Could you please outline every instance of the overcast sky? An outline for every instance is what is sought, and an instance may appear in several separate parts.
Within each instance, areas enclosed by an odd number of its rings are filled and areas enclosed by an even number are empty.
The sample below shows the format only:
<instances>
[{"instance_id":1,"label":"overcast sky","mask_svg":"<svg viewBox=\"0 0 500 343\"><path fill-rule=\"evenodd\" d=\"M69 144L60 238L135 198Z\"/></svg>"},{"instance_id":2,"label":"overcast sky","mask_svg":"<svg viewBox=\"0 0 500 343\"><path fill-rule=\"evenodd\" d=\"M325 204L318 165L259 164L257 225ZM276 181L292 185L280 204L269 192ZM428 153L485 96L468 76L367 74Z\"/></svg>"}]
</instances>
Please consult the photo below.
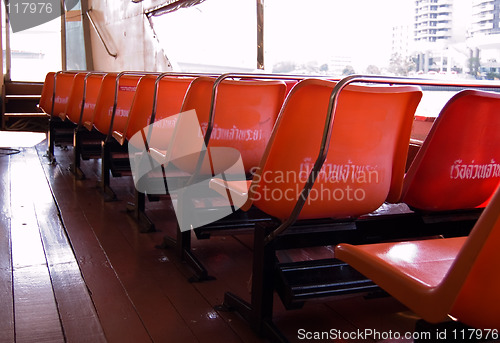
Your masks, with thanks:
<instances>
[{"instance_id":1,"label":"overcast sky","mask_svg":"<svg viewBox=\"0 0 500 343\"><path fill-rule=\"evenodd\" d=\"M332 56L352 56L354 65L365 65L369 64L386 65L391 53L392 26L412 22L414 0L347 0L343 1L319 0L308 1L306 6L300 6L306 2L299 0L271 0L266 2L266 18L270 22L265 27L268 51L268 59L273 59L274 50L281 55L288 54L309 60L315 56L319 57ZM291 25L287 25L284 33L279 33L280 28L272 26L273 19L280 16L290 21ZM317 36L311 36L309 32L317 32Z\"/></svg>"},{"instance_id":2,"label":"overcast sky","mask_svg":"<svg viewBox=\"0 0 500 343\"><path fill-rule=\"evenodd\" d=\"M369 64L387 66L391 51L392 27L405 22L411 22L414 0L308 0L265 0L264 30L265 36L265 62L267 67L284 60L292 60L300 62L317 61L321 63L327 63L338 56L346 56L352 59L352 64L365 67ZM168 57L175 63L176 60L198 63L202 60L207 64L234 65L253 68L256 64L255 0L208 0L188 10L181 10L158 17L153 18L156 31Z\"/></svg>"}]
</instances>

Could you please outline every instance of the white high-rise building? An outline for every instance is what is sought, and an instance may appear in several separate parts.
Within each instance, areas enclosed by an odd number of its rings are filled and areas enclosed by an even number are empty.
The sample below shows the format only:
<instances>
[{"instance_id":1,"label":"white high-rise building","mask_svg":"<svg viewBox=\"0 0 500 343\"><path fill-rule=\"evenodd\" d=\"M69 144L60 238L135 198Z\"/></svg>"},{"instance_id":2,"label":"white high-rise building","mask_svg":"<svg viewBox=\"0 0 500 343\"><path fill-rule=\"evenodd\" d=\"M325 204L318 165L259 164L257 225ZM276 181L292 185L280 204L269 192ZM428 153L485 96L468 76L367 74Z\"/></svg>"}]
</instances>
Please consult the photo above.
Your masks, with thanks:
<instances>
[{"instance_id":1,"label":"white high-rise building","mask_svg":"<svg viewBox=\"0 0 500 343\"><path fill-rule=\"evenodd\" d=\"M467 44L472 52L471 57L477 58L480 62L480 68L479 72L482 77L489 77L494 73L496 78L500 73L500 0L472 0L472 11L471 22Z\"/></svg>"},{"instance_id":2,"label":"white high-rise building","mask_svg":"<svg viewBox=\"0 0 500 343\"><path fill-rule=\"evenodd\" d=\"M398 55L405 58L411 54L413 38L413 32L410 25L400 25L392 27L392 48L391 55Z\"/></svg>"},{"instance_id":3,"label":"white high-rise building","mask_svg":"<svg viewBox=\"0 0 500 343\"><path fill-rule=\"evenodd\" d=\"M500 29L499 25L500 21L499 14L500 4L500 0L472 0L472 15L471 20L470 33L471 37L476 37L485 36L496 35L500 34ZM498 39L498 36L495 38Z\"/></svg>"},{"instance_id":4,"label":"white high-rise building","mask_svg":"<svg viewBox=\"0 0 500 343\"><path fill-rule=\"evenodd\" d=\"M466 68L469 53L465 43L467 36L467 27L471 21L469 19L471 11L471 0L415 0L415 9L414 34L415 48L417 63L417 71L426 73L431 72L447 73L454 72L461 72Z\"/></svg>"}]
</instances>

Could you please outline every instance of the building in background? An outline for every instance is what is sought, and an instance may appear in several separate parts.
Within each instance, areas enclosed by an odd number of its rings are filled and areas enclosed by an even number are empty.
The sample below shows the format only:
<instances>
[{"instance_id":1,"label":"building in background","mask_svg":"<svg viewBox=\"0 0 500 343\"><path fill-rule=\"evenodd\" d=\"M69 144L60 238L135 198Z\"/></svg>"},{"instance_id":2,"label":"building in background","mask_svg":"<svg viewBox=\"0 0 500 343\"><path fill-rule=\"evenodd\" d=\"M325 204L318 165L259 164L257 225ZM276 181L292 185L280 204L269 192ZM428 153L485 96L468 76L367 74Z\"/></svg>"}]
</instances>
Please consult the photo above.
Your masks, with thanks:
<instances>
[{"instance_id":1,"label":"building in background","mask_svg":"<svg viewBox=\"0 0 500 343\"><path fill-rule=\"evenodd\" d=\"M500 78L500 0L472 0L471 21L467 43L471 50L471 62L474 66L476 75L482 78L495 79Z\"/></svg>"},{"instance_id":2,"label":"building in background","mask_svg":"<svg viewBox=\"0 0 500 343\"><path fill-rule=\"evenodd\" d=\"M466 72L467 67L470 54L466 43L471 14L471 0L415 0L415 7L414 34L414 56L417 72L422 73L437 73L441 74L460 73Z\"/></svg>"},{"instance_id":3,"label":"building in background","mask_svg":"<svg viewBox=\"0 0 500 343\"><path fill-rule=\"evenodd\" d=\"M413 48L413 32L409 24L405 24L401 25L397 25L392 28L392 48L391 55L397 55L407 57L405 56L410 56Z\"/></svg>"},{"instance_id":4,"label":"building in background","mask_svg":"<svg viewBox=\"0 0 500 343\"><path fill-rule=\"evenodd\" d=\"M420 74L470 74L473 78L500 78L500 0L415 0L413 26L410 30L409 38L405 41L404 27L394 27L393 32L393 54L397 53L404 57L409 55L415 63L416 72Z\"/></svg>"}]
</instances>

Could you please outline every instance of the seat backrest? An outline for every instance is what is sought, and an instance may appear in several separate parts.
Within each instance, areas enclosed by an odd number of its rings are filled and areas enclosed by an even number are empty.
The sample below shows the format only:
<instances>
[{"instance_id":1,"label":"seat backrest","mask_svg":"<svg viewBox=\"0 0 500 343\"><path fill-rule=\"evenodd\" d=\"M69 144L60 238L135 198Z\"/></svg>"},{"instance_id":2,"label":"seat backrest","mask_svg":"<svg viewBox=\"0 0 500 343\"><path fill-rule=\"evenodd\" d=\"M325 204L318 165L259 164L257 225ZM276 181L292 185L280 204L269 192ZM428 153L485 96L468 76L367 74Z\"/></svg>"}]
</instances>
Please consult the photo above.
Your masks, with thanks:
<instances>
[{"instance_id":1,"label":"seat backrest","mask_svg":"<svg viewBox=\"0 0 500 343\"><path fill-rule=\"evenodd\" d=\"M500 273L496 270L500 260L500 221L500 189L495 192L490 202L481 215L456 258L440 288L442 294L458 294L455 299L450 314L466 325L477 328L500 330L500 284Z\"/></svg>"},{"instance_id":2,"label":"seat backrest","mask_svg":"<svg viewBox=\"0 0 500 343\"><path fill-rule=\"evenodd\" d=\"M81 112L81 106L77 109L73 109L70 111L76 111L77 115L81 117L79 121L80 125L84 125L88 130L91 130L93 126L93 122L94 112L101 90L105 76L104 74L99 73L95 74L93 73L87 77L85 85L85 92L83 102L84 100L84 105L83 112ZM107 85L110 86L113 84L113 79L116 78L116 74L112 73L108 79Z\"/></svg>"},{"instance_id":3,"label":"seat backrest","mask_svg":"<svg viewBox=\"0 0 500 343\"><path fill-rule=\"evenodd\" d=\"M123 133L118 133L124 138L128 140L136 133L149 125L153 109L155 83L158 76L148 75L142 78L138 84L135 96L129 112L128 120ZM188 77L166 76L159 81L157 91L157 99L155 117L155 122L158 122L181 111L182 103L187 90L193 78ZM164 149L162 142L157 140L148 142L150 145L155 146L160 149ZM163 137L162 141L168 142L168 137ZM117 128L113 128L117 134ZM121 140L122 145L124 140Z\"/></svg>"},{"instance_id":4,"label":"seat backrest","mask_svg":"<svg viewBox=\"0 0 500 343\"><path fill-rule=\"evenodd\" d=\"M287 87L286 92L287 96L289 93L293 88L299 81L300 80L284 80L285 83Z\"/></svg>"},{"instance_id":5,"label":"seat backrest","mask_svg":"<svg viewBox=\"0 0 500 343\"><path fill-rule=\"evenodd\" d=\"M233 148L240 152L245 170L248 174L257 166L263 154L286 94L286 85L281 81L255 80L223 80L218 86L213 121L214 125L209 139L208 148L219 147ZM205 77L199 77L192 82L185 97L182 107L181 112L195 110L204 135L206 134L211 105L212 90L215 83L215 78ZM183 169L191 169L184 165Z\"/></svg>"},{"instance_id":6,"label":"seat backrest","mask_svg":"<svg viewBox=\"0 0 500 343\"><path fill-rule=\"evenodd\" d=\"M117 88L116 86L116 77L105 75L97 103L94 111L93 124L98 131L105 135L109 133L111 125L118 130L122 131L126 124L128 118L128 114L133 101L137 85L142 76L138 75L122 75L119 79ZM115 97L115 89L117 93L116 109L114 109ZM111 88L111 83L113 84Z\"/></svg>"},{"instance_id":7,"label":"seat backrest","mask_svg":"<svg viewBox=\"0 0 500 343\"><path fill-rule=\"evenodd\" d=\"M341 91L335 113L328 154L298 218L352 217L368 213L376 209L393 193L399 195L401 188L414 113L423 93L416 86L354 86L350 85ZM290 93L283 107L261 163L253 178L248 195L250 201L266 213L281 219L289 217L299 197L320 150L330 98L336 82L316 79L306 79L297 84Z\"/></svg>"},{"instance_id":8,"label":"seat backrest","mask_svg":"<svg viewBox=\"0 0 500 343\"><path fill-rule=\"evenodd\" d=\"M55 74L54 86L55 90L54 103L50 107L47 113L53 116L61 116L65 117L65 113L73 83L76 73L70 72L59 72Z\"/></svg>"},{"instance_id":9,"label":"seat backrest","mask_svg":"<svg viewBox=\"0 0 500 343\"><path fill-rule=\"evenodd\" d=\"M495 190L500 181L500 94L476 90L464 90L452 97L444 107L434 123L427 137L405 176L402 201L415 208L430 211L438 211L474 208L485 204Z\"/></svg>"},{"instance_id":10,"label":"seat backrest","mask_svg":"<svg viewBox=\"0 0 500 343\"><path fill-rule=\"evenodd\" d=\"M44 112L48 114L50 114L52 106L52 100L54 88L54 84L55 72L48 72L46 75L43 86L41 96L38 107Z\"/></svg>"},{"instance_id":11,"label":"seat backrest","mask_svg":"<svg viewBox=\"0 0 500 343\"><path fill-rule=\"evenodd\" d=\"M76 74L72 87L65 112L65 116L60 118L64 120L65 118L69 119L72 123L78 124L80 119L81 109L83 98L85 80L87 73L83 72Z\"/></svg>"}]
</instances>

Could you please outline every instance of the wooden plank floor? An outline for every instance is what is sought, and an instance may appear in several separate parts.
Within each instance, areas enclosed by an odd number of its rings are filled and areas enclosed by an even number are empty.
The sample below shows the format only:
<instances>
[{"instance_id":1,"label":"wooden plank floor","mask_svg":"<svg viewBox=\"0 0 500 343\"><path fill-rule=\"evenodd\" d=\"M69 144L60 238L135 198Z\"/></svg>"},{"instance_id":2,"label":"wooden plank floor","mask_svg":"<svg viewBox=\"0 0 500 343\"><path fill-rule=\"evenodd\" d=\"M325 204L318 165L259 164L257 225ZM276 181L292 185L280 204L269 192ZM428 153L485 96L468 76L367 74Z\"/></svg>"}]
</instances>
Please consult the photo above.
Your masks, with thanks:
<instances>
[{"instance_id":1,"label":"wooden plank floor","mask_svg":"<svg viewBox=\"0 0 500 343\"><path fill-rule=\"evenodd\" d=\"M68 170L73 149L56 148L57 164L51 165L43 155L47 147L45 141L32 148L20 148L19 154L0 157L0 196L2 203L0 214L0 342L133 342L266 342L254 334L238 314L214 311L214 306L221 304L227 290L249 299L248 284L251 267L251 235L213 237L209 240L193 240L193 248L216 280L199 283L189 283L190 270L172 251L157 248L166 234L174 235L175 217L167 202L148 203L148 213L157 226L157 232L140 234L137 224L125 211L127 201L131 201L133 186L130 177L112 178L111 183L118 196L118 201L105 202L96 185L99 161L84 161L82 165L88 179L77 181ZM383 331L411 332L416 319L401 305L390 297L367 300L361 296L350 296L323 302L307 303L302 310L287 311L276 301L275 322L291 342L308 341L298 338L298 329L304 329L308 332L338 330L345 332L368 329ZM359 340L340 339L345 342Z\"/></svg>"},{"instance_id":2,"label":"wooden plank floor","mask_svg":"<svg viewBox=\"0 0 500 343\"><path fill-rule=\"evenodd\" d=\"M2 278L2 282L6 284L11 283L11 291L2 294L2 324L7 327L2 328L2 341L31 342L61 342L65 341L84 342L104 342L105 338L91 299L88 293L73 252L64 232L54 201L35 148L20 148L19 154L0 157L0 163L2 170L2 214L2 238L7 237L6 242L10 241L10 246L1 250L7 252L2 258L2 271L10 271L10 277ZM3 295L10 294L10 300Z\"/></svg>"}]
</instances>

